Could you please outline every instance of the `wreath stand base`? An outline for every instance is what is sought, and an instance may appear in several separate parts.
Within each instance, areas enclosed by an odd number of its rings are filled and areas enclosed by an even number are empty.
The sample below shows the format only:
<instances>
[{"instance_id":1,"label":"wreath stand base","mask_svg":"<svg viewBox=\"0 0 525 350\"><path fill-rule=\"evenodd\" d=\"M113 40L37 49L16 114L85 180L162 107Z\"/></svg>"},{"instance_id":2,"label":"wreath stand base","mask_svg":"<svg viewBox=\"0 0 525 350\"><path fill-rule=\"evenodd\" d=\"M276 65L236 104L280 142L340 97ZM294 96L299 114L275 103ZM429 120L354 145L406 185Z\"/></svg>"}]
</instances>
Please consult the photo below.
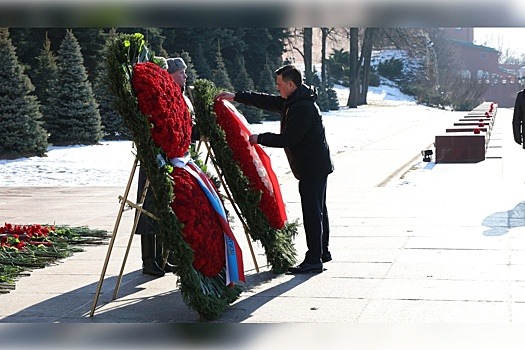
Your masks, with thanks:
<instances>
[{"instance_id":1,"label":"wreath stand base","mask_svg":"<svg viewBox=\"0 0 525 350\"><path fill-rule=\"evenodd\" d=\"M124 270L132 243L138 224L141 215L144 214L156 220L158 219L155 215L142 208L149 186L149 180L146 181L143 192L140 195L140 199L138 203L134 203L128 199L129 194L139 161L138 158L135 158L124 193L124 195L118 197L120 202L120 208L118 212L106 255L90 313L90 317L93 317L95 312L109 262L118 230L122 217L123 213L126 209L126 205L132 208L136 209L133 226L130 235L114 291L111 301L117 300L117 298ZM201 142L204 142L208 151L207 163L209 157L218 175L222 185L226 192L226 196L231 203L238 217L242 223L244 228L251 254L257 273L259 272L259 268L255 256L248 232L248 228L239 211L214 160L211 148L207 140L200 140L197 149L199 149ZM164 268L168 257L169 250L166 254L163 254L163 262L161 268Z\"/></svg>"}]
</instances>

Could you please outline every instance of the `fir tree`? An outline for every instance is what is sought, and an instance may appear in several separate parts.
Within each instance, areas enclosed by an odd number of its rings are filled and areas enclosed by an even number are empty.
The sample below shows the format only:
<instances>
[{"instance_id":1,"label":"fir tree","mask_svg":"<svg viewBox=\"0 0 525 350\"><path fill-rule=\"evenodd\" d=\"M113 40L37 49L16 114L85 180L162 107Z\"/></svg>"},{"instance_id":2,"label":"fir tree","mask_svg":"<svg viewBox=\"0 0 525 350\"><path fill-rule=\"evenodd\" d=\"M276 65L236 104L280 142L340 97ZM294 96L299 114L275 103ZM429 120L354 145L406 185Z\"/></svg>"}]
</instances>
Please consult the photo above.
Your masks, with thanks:
<instances>
[{"instance_id":1,"label":"fir tree","mask_svg":"<svg viewBox=\"0 0 525 350\"><path fill-rule=\"evenodd\" d=\"M47 149L47 135L45 130L42 126L41 116L37 97L31 94L35 90L33 85L18 61L15 48L11 42L7 28L0 28L0 135L0 157L6 159L34 156L44 156Z\"/></svg>"},{"instance_id":2,"label":"fir tree","mask_svg":"<svg viewBox=\"0 0 525 350\"><path fill-rule=\"evenodd\" d=\"M268 64L270 71L275 71L282 63L282 56L285 51L285 38L290 37L289 31L282 28L246 28L243 37L243 41L247 46L243 51L243 55L249 64L246 68L257 86L260 76L260 71L264 64Z\"/></svg>"},{"instance_id":3,"label":"fir tree","mask_svg":"<svg viewBox=\"0 0 525 350\"><path fill-rule=\"evenodd\" d=\"M195 54L191 57L193 57L193 61L195 68L198 73L200 78L204 79L208 79L211 80L212 78L212 71L209 64L204 55L202 45L198 42L195 49Z\"/></svg>"},{"instance_id":4,"label":"fir tree","mask_svg":"<svg viewBox=\"0 0 525 350\"><path fill-rule=\"evenodd\" d=\"M101 119L101 123L103 128L103 138L106 140L129 140L131 137L129 130L125 127L123 119L114 108L115 100L114 96L110 92L106 81L107 75L99 74L95 82L94 89ZM102 71L107 73L107 68L103 66Z\"/></svg>"},{"instance_id":5,"label":"fir tree","mask_svg":"<svg viewBox=\"0 0 525 350\"><path fill-rule=\"evenodd\" d=\"M318 96L316 101L322 112L326 112L332 110L339 110L339 103L336 91L333 88L333 83L329 83L324 90L321 86L321 81L319 76L314 67L312 79L312 83L317 89Z\"/></svg>"},{"instance_id":6,"label":"fir tree","mask_svg":"<svg viewBox=\"0 0 525 350\"><path fill-rule=\"evenodd\" d=\"M104 48L106 44L108 34L101 28L74 28L73 33L80 47L83 59L83 65L85 68L90 83L94 86L100 72ZM60 38L64 37L65 33L63 33Z\"/></svg>"},{"instance_id":7,"label":"fir tree","mask_svg":"<svg viewBox=\"0 0 525 350\"><path fill-rule=\"evenodd\" d=\"M56 101L55 89L58 70L55 56L51 49L51 42L46 35L43 48L37 58L37 66L33 73L33 82L35 86L35 92L41 104L41 108L42 118L44 122L44 127L47 131L49 126L47 120L51 118L55 111Z\"/></svg>"},{"instance_id":8,"label":"fir tree","mask_svg":"<svg viewBox=\"0 0 525 350\"><path fill-rule=\"evenodd\" d=\"M259 81L257 89L262 92L270 94L278 94L276 87L275 82L275 77L274 73L270 69L268 63L265 63L263 68L260 74ZM273 112L263 111L263 115L262 118L266 120L278 120L281 116L278 114Z\"/></svg>"},{"instance_id":9,"label":"fir tree","mask_svg":"<svg viewBox=\"0 0 525 350\"><path fill-rule=\"evenodd\" d=\"M232 78L232 82L235 90L248 91L254 89L254 85L253 81L250 77L247 70L245 65L245 61L243 56L237 56L233 66L233 70L234 74Z\"/></svg>"},{"instance_id":10,"label":"fir tree","mask_svg":"<svg viewBox=\"0 0 525 350\"><path fill-rule=\"evenodd\" d=\"M275 80L275 75L271 70L268 63L265 63L260 73L257 89L262 92L273 94L277 93L276 85Z\"/></svg>"},{"instance_id":11,"label":"fir tree","mask_svg":"<svg viewBox=\"0 0 525 350\"><path fill-rule=\"evenodd\" d=\"M254 85L252 80L249 75L245 65L244 57L238 55L233 66L233 72L234 72L232 80L233 86L236 91L248 91L254 89ZM240 104L236 107L245 117L249 123L260 123L263 116L263 111L257 108Z\"/></svg>"},{"instance_id":12,"label":"fir tree","mask_svg":"<svg viewBox=\"0 0 525 350\"><path fill-rule=\"evenodd\" d=\"M339 103L336 91L333 88L327 87L326 90L318 89L318 94L317 103L322 111L325 112L332 110L339 110Z\"/></svg>"},{"instance_id":13,"label":"fir tree","mask_svg":"<svg viewBox=\"0 0 525 350\"><path fill-rule=\"evenodd\" d=\"M116 112L115 103L115 98L109 89L107 61L103 60L104 64L100 64L99 74L97 74L93 89L96 97L96 100L99 105L99 111L103 128L103 138L107 140L127 140L131 139L130 131L125 127L123 118ZM109 33L110 43L114 39L117 34L115 29L111 29ZM105 49L102 57L107 57L108 44Z\"/></svg>"},{"instance_id":14,"label":"fir tree","mask_svg":"<svg viewBox=\"0 0 525 350\"><path fill-rule=\"evenodd\" d=\"M50 136L49 141L56 145L91 144L96 144L102 136L101 118L85 68L83 64L83 59L79 44L71 30L67 30L65 37L61 42L58 59L58 83L56 87L56 93L57 103L55 108L56 112L52 120L48 120Z\"/></svg>"},{"instance_id":15,"label":"fir tree","mask_svg":"<svg viewBox=\"0 0 525 350\"><path fill-rule=\"evenodd\" d=\"M217 48L216 64L216 68L212 72L212 79L216 86L222 89L233 91L233 87L223 60L222 55L220 49L220 44Z\"/></svg>"}]
</instances>

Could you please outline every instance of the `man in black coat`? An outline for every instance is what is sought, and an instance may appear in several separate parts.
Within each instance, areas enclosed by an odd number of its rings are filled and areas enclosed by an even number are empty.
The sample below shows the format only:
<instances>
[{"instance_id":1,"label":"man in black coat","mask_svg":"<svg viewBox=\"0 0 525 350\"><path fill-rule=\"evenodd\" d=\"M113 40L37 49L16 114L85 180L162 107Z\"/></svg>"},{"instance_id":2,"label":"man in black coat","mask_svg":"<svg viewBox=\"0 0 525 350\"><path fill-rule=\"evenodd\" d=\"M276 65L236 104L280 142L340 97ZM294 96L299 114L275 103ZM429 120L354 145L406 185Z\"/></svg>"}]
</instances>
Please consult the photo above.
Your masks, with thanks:
<instances>
[{"instance_id":1,"label":"man in black coat","mask_svg":"<svg viewBox=\"0 0 525 350\"><path fill-rule=\"evenodd\" d=\"M328 249L329 233L329 223L326 202L327 176L334 170L326 137L321 113L316 102L317 94L314 88L306 86L302 82L301 72L294 65L285 65L276 71L276 84L281 96L252 92L223 92L217 95L217 98L234 101L281 114L280 134L269 133L255 134L249 136L249 142L266 146L284 148L289 164L294 175L299 181L299 191L301 199L303 222L308 250L302 263L295 267L290 268L290 273L323 272L323 263L333 260Z\"/></svg>"},{"instance_id":2,"label":"man in black coat","mask_svg":"<svg viewBox=\"0 0 525 350\"><path fill-rule=\"evenodd\" d=\"M523 142L523 132L525 120L525 90L521 90L517 95L515 102L512 124L513 128L513 133L514 139L516 143L522 145L525 150L525 142Z\"/></svg>"}]
</instances>

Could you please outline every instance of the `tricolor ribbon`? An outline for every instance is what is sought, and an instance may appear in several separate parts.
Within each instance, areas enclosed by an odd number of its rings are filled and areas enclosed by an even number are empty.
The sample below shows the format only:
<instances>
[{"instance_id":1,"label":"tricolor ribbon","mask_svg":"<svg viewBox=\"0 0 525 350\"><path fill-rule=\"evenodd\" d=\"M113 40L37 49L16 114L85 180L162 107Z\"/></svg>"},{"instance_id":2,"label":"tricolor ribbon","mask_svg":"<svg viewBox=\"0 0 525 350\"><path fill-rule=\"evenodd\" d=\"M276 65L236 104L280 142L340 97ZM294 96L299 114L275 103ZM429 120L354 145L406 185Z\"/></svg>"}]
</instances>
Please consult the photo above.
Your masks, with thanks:
<instances>
[{"instance_id":1,"label":"tricolor ribbon","mask_svg":"<svg viewBox=\"0 0 525 350\"><path fill-rule=\"evenodd\" d=\"M226 285L239 281L245 282L242 254L240 247L237 242L229 224L224 206L214 186L210 180L194 162L189 156L169 159L173 166L184 169L197 180L216 213L223 231L225 243L226 269Z\"/></svg>"}]
</instances>

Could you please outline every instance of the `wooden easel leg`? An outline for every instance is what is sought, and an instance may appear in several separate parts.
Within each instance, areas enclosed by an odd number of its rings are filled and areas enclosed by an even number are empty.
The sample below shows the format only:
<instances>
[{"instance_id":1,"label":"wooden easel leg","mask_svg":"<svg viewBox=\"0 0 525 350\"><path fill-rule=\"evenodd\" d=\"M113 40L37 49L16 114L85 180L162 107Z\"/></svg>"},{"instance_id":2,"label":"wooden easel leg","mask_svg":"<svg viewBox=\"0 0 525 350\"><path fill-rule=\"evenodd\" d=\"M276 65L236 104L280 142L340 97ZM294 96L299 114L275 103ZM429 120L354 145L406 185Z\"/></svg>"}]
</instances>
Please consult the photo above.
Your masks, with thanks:
<instances>
[{"instance_id":1,"label":"wooden easel leg","mask_svg":"<svg viewBox=\"0 0 525 350\"><path fill-rule=\"evenodd\" d=\"M117 278L116 284L113 295L112 300L116 300L121 283L124 270L132 243L138 224L142 211L140 210L136 210L133 227L131 231L128 243L123 260L119 274ZM139 204L143 205L148 190L149 184L149 180L146 179L145 185L141 195ZM128 202L126 197L120 197L124 202Z\"/></svg>"},{"instance_id":2,"label":"wooden easel leg","mask_svg":"<svg viewBox=\"0 0 525 350\"><path fill-rule=\"evenodd\" d=\"M106 256L100 277L93 302L92 309L91 307L90 317L93 317L97 304L103 282L115 240L118 229L126 203L126 200L121 200L121 204L114 227L111 239L110 240ZM134 177L136 169L138 163L138 159L136 158L133 164L125 191L124 197L127 198L130 190L132 181Z\"/></svg>"}]
</instances>

